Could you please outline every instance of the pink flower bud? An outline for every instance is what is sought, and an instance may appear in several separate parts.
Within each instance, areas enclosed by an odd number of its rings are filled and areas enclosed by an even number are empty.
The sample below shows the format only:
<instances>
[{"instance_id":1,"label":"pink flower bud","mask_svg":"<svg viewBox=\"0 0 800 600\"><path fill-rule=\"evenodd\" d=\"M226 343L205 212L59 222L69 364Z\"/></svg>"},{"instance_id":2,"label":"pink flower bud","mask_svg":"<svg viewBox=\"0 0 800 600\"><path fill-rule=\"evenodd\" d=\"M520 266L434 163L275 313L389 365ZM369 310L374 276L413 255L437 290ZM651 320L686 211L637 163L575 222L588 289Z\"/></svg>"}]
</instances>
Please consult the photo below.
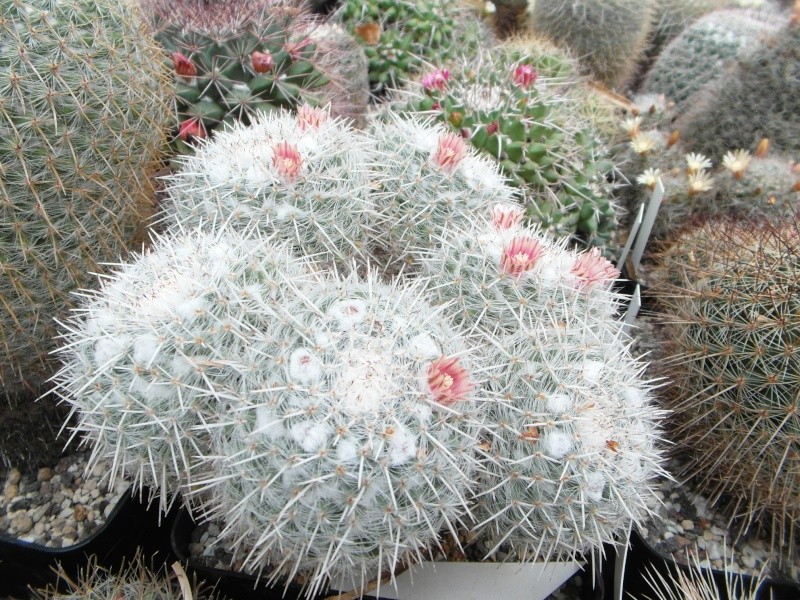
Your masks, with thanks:
<instances>
[{"instance_id":1,"label":"pink flower bud","mask_svg":"<svg viewBox=\"0 0 800 600\"><path fill-rule=\"evenodd\" d=\"M435 89L439 91L444 91L450 76L450 71L446 69L437 69L423 76L421 82L422 86L427 90L431 90Z\"/></svg>"},{"instance_id":2,"label":"pink flower bud","mask_svg":"<svg viewBox=\"0 0 800 600\"><path fill-rule=\"evenodd\" d=\"M492 223L494 228L501 231L511 229L515 227L520 223L523 214L522 210L509 205L497 204L491 209Z\"/></svg>"},{"instance_id":3,"label":"pink flower bud","mask_svg":"<svg viewBox=\"0 0 800 600\"><path fill-rule=\"evenodd\" d=\"M513 72L512 78L515 85L522 88L528 88L538 79L538 73L534 68L529 65L518 65Z\"/></svg>"},{"instance_id":4,"label":"pink flower bud","mask_svg":"<svg viewBox=\"0 0 800 600\"><path fill-rule=\"evenodd\" d=\"M179 127L179 137L184 141L189 141L190 138L199 139L203 139L207 137L207 133L203 124L199 118L195 117L186 120L181 123Z\"/></svg>"},{"instance_id":5,"label":"pink flower bud","mask_svg":"<svg viewBox=\"0 0 800 600\"><path fill-rule=\"evenodd\" d=\"M493 134L497 132L499 128L499 124L497 120L493 120L493 121L488 124L490 125L487 125L486 130L489 135Z\"/></svg>"},{"instance_id":6,"label":"pink flower bud","mask_svg":"<svg viewBox=\"0 0 800 600\"><path fill-rule=\"evenodd\" d=\"M279 174L287 181L291 183L297 178L302 166L302 158L296 147L286 141L282 141L273 147L273 165Z\"/></svg>"},{"instance_id":7,"label":"pink flower bud","mask_svg":"<svg viewBox=\"0 0 800 600\"><path fill-rule=\"evenodd\" d=\"M439 138L437 148L433 157L433 162L443 170L448 173L452 173L466 154L466 145L462 137L454 133L447 133Z\"/></svg>"},{"instance_id":8,"label":"pink flower bud","mask_svg":"<svg viewBox=\"0 0 800 600\"><path fill-rule=\"evenodd\" d=\"M174 51L171 56L176 74L187 79L191 78L197 75L197 70L191 60L179 51Z\"/></svg>"},{"instance_id":9,"label":"pink flower bud","mask_svg":"<svg viewBox=\"0 0 800 600\"><path fill-rule=\"evenodd\" d=\"M450 406L457 402L465 399L474 388L467 372L459 363L457 358L443 356L431 363L427 373L428 386L436 402L444 406Z\"/></svg>"},{"instance_id":10,"label":"pink flower bud","mask_svg":"<svg viewBox=\"0 0 800 600\"><path fill-rule=\"evenodd\" d=\"M310 129L319 129L322 124L328 119L328 114L325 110L318 108L314 108L307 104L304 104L297 109L297 123L299 128L303 131Z\"/></svg>"},{"instance_id":11,"label":"pink flower bud","mask_svg":"<svg viewBox=\"0 0 800 600\"><path fill-rule=\"evenodd\" d=\"M254 73L267 73L273 69L274 63L272 56L269 52L264 52L254 51L251 56L251 62Z\"/></svg>"},{"instance_id":12,"label":"pink flower bud","mask_svg":"<svg viewBox=\"0 0 800 600\"><path fill-rule=\"evenodd\" d=\"M519 277L532 268L543 253L544 248L539 240L526 236L517 236L503 249L501 260L501 267L503 271L515 277Z\"/></svg>"},{"instance_id":13,"label":"pink flower bud","mask_svg":"<svg viewBox=\"0 0 800 600\"><path fill-rule=\"evenodd\" d=\"M295 61L301 58L301 50L308 46L308 45L312 44L312 40L308 37L298 42L287 42L284 46L284 50L289 54L291 58Z\"/></svg>"},{"instance_id":14,"label":"pink flower bud","mask_svg":"<svg viewBox=\"0 0 800 600\"><path fill-rule=\"evenodd\" d=\"M579 255L570 272L578 278L578 289L586 289L596 284L613 280L621 274L610 262L600 255L599 249L595 248L590 251Z\"/></svg>"}]
</instances>

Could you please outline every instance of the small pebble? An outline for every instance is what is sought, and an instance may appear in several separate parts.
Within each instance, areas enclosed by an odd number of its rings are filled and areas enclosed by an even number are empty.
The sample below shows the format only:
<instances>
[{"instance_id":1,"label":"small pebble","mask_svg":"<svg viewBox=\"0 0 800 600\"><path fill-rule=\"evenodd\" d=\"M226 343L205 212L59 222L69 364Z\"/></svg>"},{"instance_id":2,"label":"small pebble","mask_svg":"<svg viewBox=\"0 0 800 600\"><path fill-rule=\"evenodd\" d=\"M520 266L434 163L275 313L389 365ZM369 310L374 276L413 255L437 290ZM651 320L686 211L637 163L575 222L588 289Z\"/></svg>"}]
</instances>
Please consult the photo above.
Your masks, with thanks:
<instances>
[{"instance_id":1,"label":"small pebble","mask_svg":"<svg viewBox=\"0 0 800 600\"><path fill-rule=\"evenodd\" d=\"M684 519L686 520L681 521L681 525L684 530L687 531L691 531L695 528L694 522L688 519Z\"/></svg>"}]
</instances>

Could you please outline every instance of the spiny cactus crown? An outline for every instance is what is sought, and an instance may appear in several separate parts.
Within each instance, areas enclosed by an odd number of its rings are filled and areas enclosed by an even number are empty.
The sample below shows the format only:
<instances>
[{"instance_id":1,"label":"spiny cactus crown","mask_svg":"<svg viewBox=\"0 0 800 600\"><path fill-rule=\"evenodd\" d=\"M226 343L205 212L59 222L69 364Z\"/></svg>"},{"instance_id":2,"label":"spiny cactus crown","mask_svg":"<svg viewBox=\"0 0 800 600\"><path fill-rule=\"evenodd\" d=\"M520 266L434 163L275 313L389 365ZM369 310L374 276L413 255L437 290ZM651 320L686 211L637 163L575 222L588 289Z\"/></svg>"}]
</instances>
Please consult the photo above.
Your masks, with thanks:
<instances>
[{"instance_id":1,"label":"spiny cactus crown","mask_svg":"<svg viewBox=\"0 0 800 600\"><path fill-rule=\"evenodd\" d=\"M337 261L342 265L350 262L351 257L361 257L375 220L372 198L368 194L370 186L367 155L369 140L340 119L332 119L327 110L302 105L296 115L283 111L260 115L250 127L239 123L198 148L194 156L185 157L178 172L166 178L169 200L162 214L162 220L170 226L211 228L232 227L240 230L254 226L265 232L273 232L282 240L288 241L298 254L313 255L320 260Z\"/></svg>"},{"instance_id":2,"label":"spiny cactus crown","mask_svg":"<svg viewBox=\"0 0 800 600\"><path fill-rule=\"evenodd\" d=\"M482 410L476 347L449 325L444 310L432 309L425 300L420 283L385 286L371 276L362 281L353 276L345 279L332 277L303 287L280 310L264 333L274 344L263 353L271 379L252 399L236 428L222 431L209 426L222 460L208 487L215 497L205 509L226 519L223 539L248 551L246 566L259 570L269 563L275 577L305 575L310 595L324 588L329 578L341 578L360 589L382 573L393 573L400 561L421 559L444 527L453 533L467 511L467 502L477 467L477 438Z\"/></svg>"},{"instance_id":3,"label":"spiny cactus crown","mask_svg":"<svg viewBox=\"0 0 800 600\"><path fill-rule=\"evenodd\" d=\"M515 191L506 185L495 163L477 154L459 134L451 132L441 125L415 115L401 116L389 112L388 122L376 124L372 133L374 149L370 156L371 177L377 186L374 196L379 216L379 243L387 250L392 260L409 260L413 251L433 247L441 231L450 226L457 226L469 218L470 213L487 210L496 201L512 202Z\"/></svg>"}]
</instances>

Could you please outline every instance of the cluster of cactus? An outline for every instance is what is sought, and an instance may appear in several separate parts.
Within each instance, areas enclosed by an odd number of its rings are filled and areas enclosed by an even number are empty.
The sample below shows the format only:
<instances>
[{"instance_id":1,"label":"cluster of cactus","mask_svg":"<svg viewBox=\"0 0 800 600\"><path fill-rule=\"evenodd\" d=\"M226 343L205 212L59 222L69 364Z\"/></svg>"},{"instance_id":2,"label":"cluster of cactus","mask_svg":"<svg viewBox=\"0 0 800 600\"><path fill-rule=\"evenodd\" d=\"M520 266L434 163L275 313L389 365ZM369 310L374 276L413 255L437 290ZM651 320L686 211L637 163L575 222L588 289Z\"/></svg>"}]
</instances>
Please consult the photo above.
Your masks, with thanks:
<instances>
[{"instance_id":1,"label":"cluster of cactus","mask_svg":"<svg viewBox=\"0 0 800 600\"><path fill-rule=\"evenodd\" d=\"M730 148L751 147L764 137L768 138L775 149L793 154L800 150L800 94L796 93L800 85L800 26L792 19L773 34L758 48L736 60L733 66L722 76L707 84L689 99L691 105L674 124L682 133L688 149L695 152L701 152L717 159Z\"/></svg>"},{"instance_id":2,"label":"cluster of cactus","mask_svg":"<svg viewBox=\"0 0 800 600\"><path fill-rule=\"evenodd\" d=\"M742 149L728 151L716 167L710 159L699 153L687 153L674 134L668 136L657 129L642 131L642 117L627 119L624 124L631 138L627 163L630 179L636 183L627 194L632 209L647 201L659 178L665 187L665 195L653 226L652 236L657 239L665 239L699 218L729 215L744 217L763 217L774 221L790 217L800 209L800 173L791 159L784 155L768 153L769 143L765 138L756 148L754 154Z\"/></svg>"},{"instance_id":3,"label":"cluster of cactus","mask_svg":"<svg viewBox=\"0 0 800 600\"><path fill-rule=\"evenodd\" d=\"M588 120L580 115L563 79L547 80L529 62L526 55L511 50L506 54L462 64L450 70L438 69L423 76L421 83L411 88L407 108L432 114L470 141L472 145L496 159L505 175L523 192L529 219L562 236L575 236L588 245L605 246L616 228L616 207L610 197L614 167Z\"/></svg>"},{"instance_id":4,"label":"cluster of cactus","mask_svg":"<svg viewBox=\"0 0 800 600\"><path fill-rule=\"evenodd\" d=\"M53 367L50 354L57 331L53 318L62 318L75 303L71 293L94 282L93 272L102 272L101 264L126 254L152 202L153 191L148 176L157 169L169 113L170 90L161 55L130 6L117 0L76 0L72 2L2 0L0 4L0 69L2 81L0 96L0 249L0 394L18 401L21 397L42 392ZM30 457L34 464L43 457Z\"/></svg>"},{"instance_id":5,"label":"cluster of cactus","mask_svg":"<svg viewBox=\"0 0 800 600\"><path fill-rule=\"evenodd\" d=\"M542 235L537 228L522 225L522 212L518 207L497 205L493 210L491 222L477 217L469 227L444 234L440 250L433 250L422 256L423 273L432 282L430 292L440 305L449 306L462 326L486 335L487 388L497 397L488 408L483 480L475 511L478 532L487 539L492 552L507 543L521 556L562 557L598 549L631 521L638 522L648 513L649 480L658 474L659 451L655 447L659 412L651 406L650 385L640 377L645 366L630 357L621 324L616 317L622 298L610 288L619 274L597 249L581 254L566 250L563 244Z\"/></svg>"},{"instance_id":6,"label":"cluster of cactus","mask_svg":"<svg viewBox=\"0 0 800 600\"><path fill-rule=\"evenodd\" d=\"M547 0L535 2L531 12L531 28L533 32L568 48L578 57L585 71L593 78L611 88L622 89L635 75L638 63L646 48L653 22L656 0Z\"/></svg>"},{"instance_id":7,"label":"cluster of cactus","mask_svg":"<svg viewBox=\"0 0 800 600\"><path fill-rule=\"evenodd\" d=\"M221 541L244 555L246 567L258 572L270 566L272 580L301 576L309 595L340 579L361 590L382 573L394 574L401 563L421 560L438 542L438 535L473 527L498 545L507 540L528 557L564 556L597 548L644 514L650 478L659 473L656 416L640 363L629 356L618 312L621 298L610 289L617 272L596 250L583 256L519 224L522 212L492 161L480 158L460 135L416 117L392 117L367 136L308 106L296 115L267 115L249 128L238 126L206 143L167 187L179 210L212 198L197 214L179 218L151 250L106 279L69 323L55 392L74 409L76 435L84 435L94 449L94 461L106 456L140 488L146 486L162 494L162 509L179 490L197 513L222 519ZM307 261L321 251L300 218L284 228L276 214L258 218L262 206L296 203L321 230L363 236L342 198L362 191L345 190L348 173L360 171L348 153L364 152L375 222L364 230L393 259L415 264L388 285L363 268L342 276ZM506 204L494 213L502 232L482 219L497 198ZM524 465L525 486L505 484ZM540 429L542 450L530 450ZM203 221L213 224L205 233L195 228ZM555 469L564 481L553 486Z\"/></svg>"},{"instance_id":8,"label":"cluster of cactus","mask_svg":"<svg viewBox=\"0 0 800 600\"><path fill-rule=\"evenodd\" d=\"M285 111L262 114L248 126L238 123L199 148L194 155L182 158L178 171L165 179L168 198L164 204L163 219L168 226L186 230L199 227L209 230L225 227L241 231L254 227L263 232L273 232L293 245L296 251L315 256L319 260L347 265L353 257L364 259L368 240L375 223L367 149L369 141L341 119L333 119L326 110L302 105L296 115Z\"/></svg>"},{"instance_id":9,"label":"cluster of cactus","mask_svg":"<svg viewBox=\"0 0 800 600\"><path fill-rule=\"evenodd\" d=\"M269 111L280 107L291 108L305 101L314 102L313 92L330 83L329 77L318 69L317 44L309 35L299 40L291 34L297 29L309 25L296 10L283 9L266 0L206 2L186 0L176 3L166 0L153 0L145 3L155 38L170 54L166 62L172 69L177 87L177 108L179 123L174 141L175 147L182 153L191 153L190 141L207 137L222 124L231 124L238 121L249 123L259 111Z\"/></svg>"},{"instance_id":10,"label":"cluster of cactus","mask_svg":"<svg viewBox=\"0 0 800 600\"><path fill-rule=\"evenodd\" d=\"M721 76L734 59L752 52L765 37L777 29L776 13L765 10L729 9L716 11L700 19L686 29L661 51L648 73L641 87L641 92L663 94L681 110L685 108L690 97L711 80Z\"/></svg>"},{"instance_id":11,"label":"cluster of cactus","mask_svg":"<svg viewBox=\"0 0 800 600\"><path fill-rule=\"evenodd\" d=\"M442 60L453 54L455 47L465 43L470 44L469 40L456 40L457 27L452 14L453 9L444 0L413 0L402 2L391 0L346 0L339 14L342 21L362 43L369 62L369 79L372 89L378 93L397 86L401 80L421 70L425 61Z\"/></svg>"},{"instance_id":12,"label":"cluster of cactus","mask_svg":"<svg viewBox=\"0 0 800 600\"><path fill-rule=\"evenodd\" d=\"M664 337L662 369L672 383L662 393L673 417L668 423L670 436L685 457L683 476L692 477L713 502L727 497L726 508L750 522L765 513L772 518L774 537L780 543L790 538L800 521L800 466L796 449L800 426L797 405L800 389L797 378L800 326L797 283L800 278L800 234L797 217L776 223L741 220L711 220L684 232L654 258L657 262L652 286ZM792 554L791 543L783 549Z\"/></svg>"}]
</instances>

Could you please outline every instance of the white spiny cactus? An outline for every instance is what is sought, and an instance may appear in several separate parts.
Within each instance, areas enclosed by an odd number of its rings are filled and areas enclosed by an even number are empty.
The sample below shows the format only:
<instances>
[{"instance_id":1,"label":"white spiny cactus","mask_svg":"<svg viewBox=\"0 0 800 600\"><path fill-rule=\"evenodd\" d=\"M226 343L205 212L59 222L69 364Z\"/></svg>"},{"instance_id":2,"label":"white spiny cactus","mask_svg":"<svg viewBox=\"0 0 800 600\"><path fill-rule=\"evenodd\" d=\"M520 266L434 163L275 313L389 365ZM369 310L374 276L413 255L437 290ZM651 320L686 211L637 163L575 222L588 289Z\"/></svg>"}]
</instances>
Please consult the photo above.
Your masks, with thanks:
<instances>
[{"instance_id":1,"label":"white spiny cactus","mask_svg":"<svg viewBox=\"0 0 800 600\"><path fill-rule=\"evenodd\" d=\"M270 241L253 234L195 232L171 238L157 238L151 250L102 281L102 290L87 293L83 306L66 327L65 342L60 352L64 365L55 378L57 394L71 405L77 419L76 434L82 434L93 447L92 463L105 458L113 462L111 481L120 469L134 481L134 485L161 492L161 506L165 509L175 490L194 481L196 456L208 454L209 432L197 427L202 424L224 425L253 390L263 388L268 375L263 369L265 347L272 348L264 337L274 306L285 287L284 278L300 281L305 276L306 266Z\"/></svg>"},{"instance_id":2,"label":"white spiny cactus","mask_svg":"<svg viewBox=\"0 0 800 600\"><path fill-rule=\"evenodd\" d=\"M442 302L452 302L454 312L460 321L469 327L479 326L486 331L517 329L517 320L514 316L524 313L526 321L534 323L553 316L568 320L582 314L595 319L610 319L619 308L621 296L610 291L610 285L619 273L596 250L581 254L565 249L565 240L556 241L540 232L537 228L521 225L523 210L513 205L497 204L489 211L473 215L462 229L455 228L441 235L438 248L427 252L420 252L416 258L432 285L432 293ZM573 299L578 303L579 313L573 304Z\"/></svg>"},{"instance_id":3,"label":"white spiny cactus","mask_svg":"<svg viewBox=\"0 0 800 600\"><path fill-rule=\"evenodd\" d=\"M647 501L653 492L652 480L661 473L657 423L662 412L654 407L650 393L652 385L642 379L643 364L630 357L626 339L616 321L595 320L583 313L579 300L563 301L575 314L564 322L562 315L535 323L519 318L516 332L494 336L494 349L486 361L499 367L489 383L489 389L504 400L491 403L489 445L476 517L493 553L504 542L523 556L547 560L596 550L648 514Z\"/></svg>"},{"instance_id":4,"label":"white spiny cactus","mask_svg":"<svg viewBox=\"0 0 800 600\"><path fill-rule=\"evenodd\" d=\"M506 184L497 164L489 159L478 155L476 150L457 133L449 132L443 125L413 116L401 117L389 112L388 122L376 125L372 133L375 140L375 150L370 156L370 170L379 190L374 193L376 206L380 216L379 236L392 261L409 261L412 251L431 247L445 228L462 225L471 213L488 209L494 202L512 202L516 192Z\"/></svg>"},{"instance_id":5,"label":"white spiny cactus","mask_svg":"<svg viewBox=\"0 0 800 600\"><path fill-rule=\"evenodd\" d=\"M490 220L477 216L465 230L443 233L439 249L421 256L422 269L431 279L430 293L445 305L452 305L463 326L484 333L489 349L482 362L490 367L487 391L501 399L491 403L487 420L486 462L476 516L493 552L505 542L527 558L548 558L595 550L647 513L645 498L652 493L650 480L660 473L657 422L660 412L651 405L650 384L641 378L644 365L631 357L618 315L622 297L610 287L619 273L595 250L579 254L520 222L521 210L512 206L495 205Z\"/></svg>"},{"instance_id":6,"label":"white spiny cactus","mask_svg":"<svg viewBox=\"0 0 800 600\"><path fill-rule=\"evenodd\" d=\"M354 258L362 258L369 232L373 227L374 213L369 192L366 152L369 141L344 120L330 118L328 111L303 105L296 115L285 111L262 114L248 127L239 122L200 147L194 155L183 157L181 170L166 178L169 197L162 219L168 225L178 224L184 228L201 225L207 228L222 225L239 229L256 226L266 233L274 233L291 244L299 254L346 265Z\"/></svg>"},{"instance_id":7,"label":"white spiny cactus","mask_svg":"<svg viewBox=\"0 0 800 600\"><path fill-rule=\"evenodd\" d=\"M205 485L214 498L205 509L226 522L222 540L247 552L246 566L257 571L269 564L274 578L304 574L310 595L324 588L328 579L341 579L358 588L398 567L400 561L419 561L444 529L453 533L466 513L478 462L478 435L484 407L478 382L477 351L438 311L427 306L421 284L383 285L373 277L361 282L353 276L299 288L293 301L283 306L284 316L273 321L268 331L276 346L270 352L272 380L253 398L238 427L217 435L219 474Z\"/></svg>"}]
</instances>

